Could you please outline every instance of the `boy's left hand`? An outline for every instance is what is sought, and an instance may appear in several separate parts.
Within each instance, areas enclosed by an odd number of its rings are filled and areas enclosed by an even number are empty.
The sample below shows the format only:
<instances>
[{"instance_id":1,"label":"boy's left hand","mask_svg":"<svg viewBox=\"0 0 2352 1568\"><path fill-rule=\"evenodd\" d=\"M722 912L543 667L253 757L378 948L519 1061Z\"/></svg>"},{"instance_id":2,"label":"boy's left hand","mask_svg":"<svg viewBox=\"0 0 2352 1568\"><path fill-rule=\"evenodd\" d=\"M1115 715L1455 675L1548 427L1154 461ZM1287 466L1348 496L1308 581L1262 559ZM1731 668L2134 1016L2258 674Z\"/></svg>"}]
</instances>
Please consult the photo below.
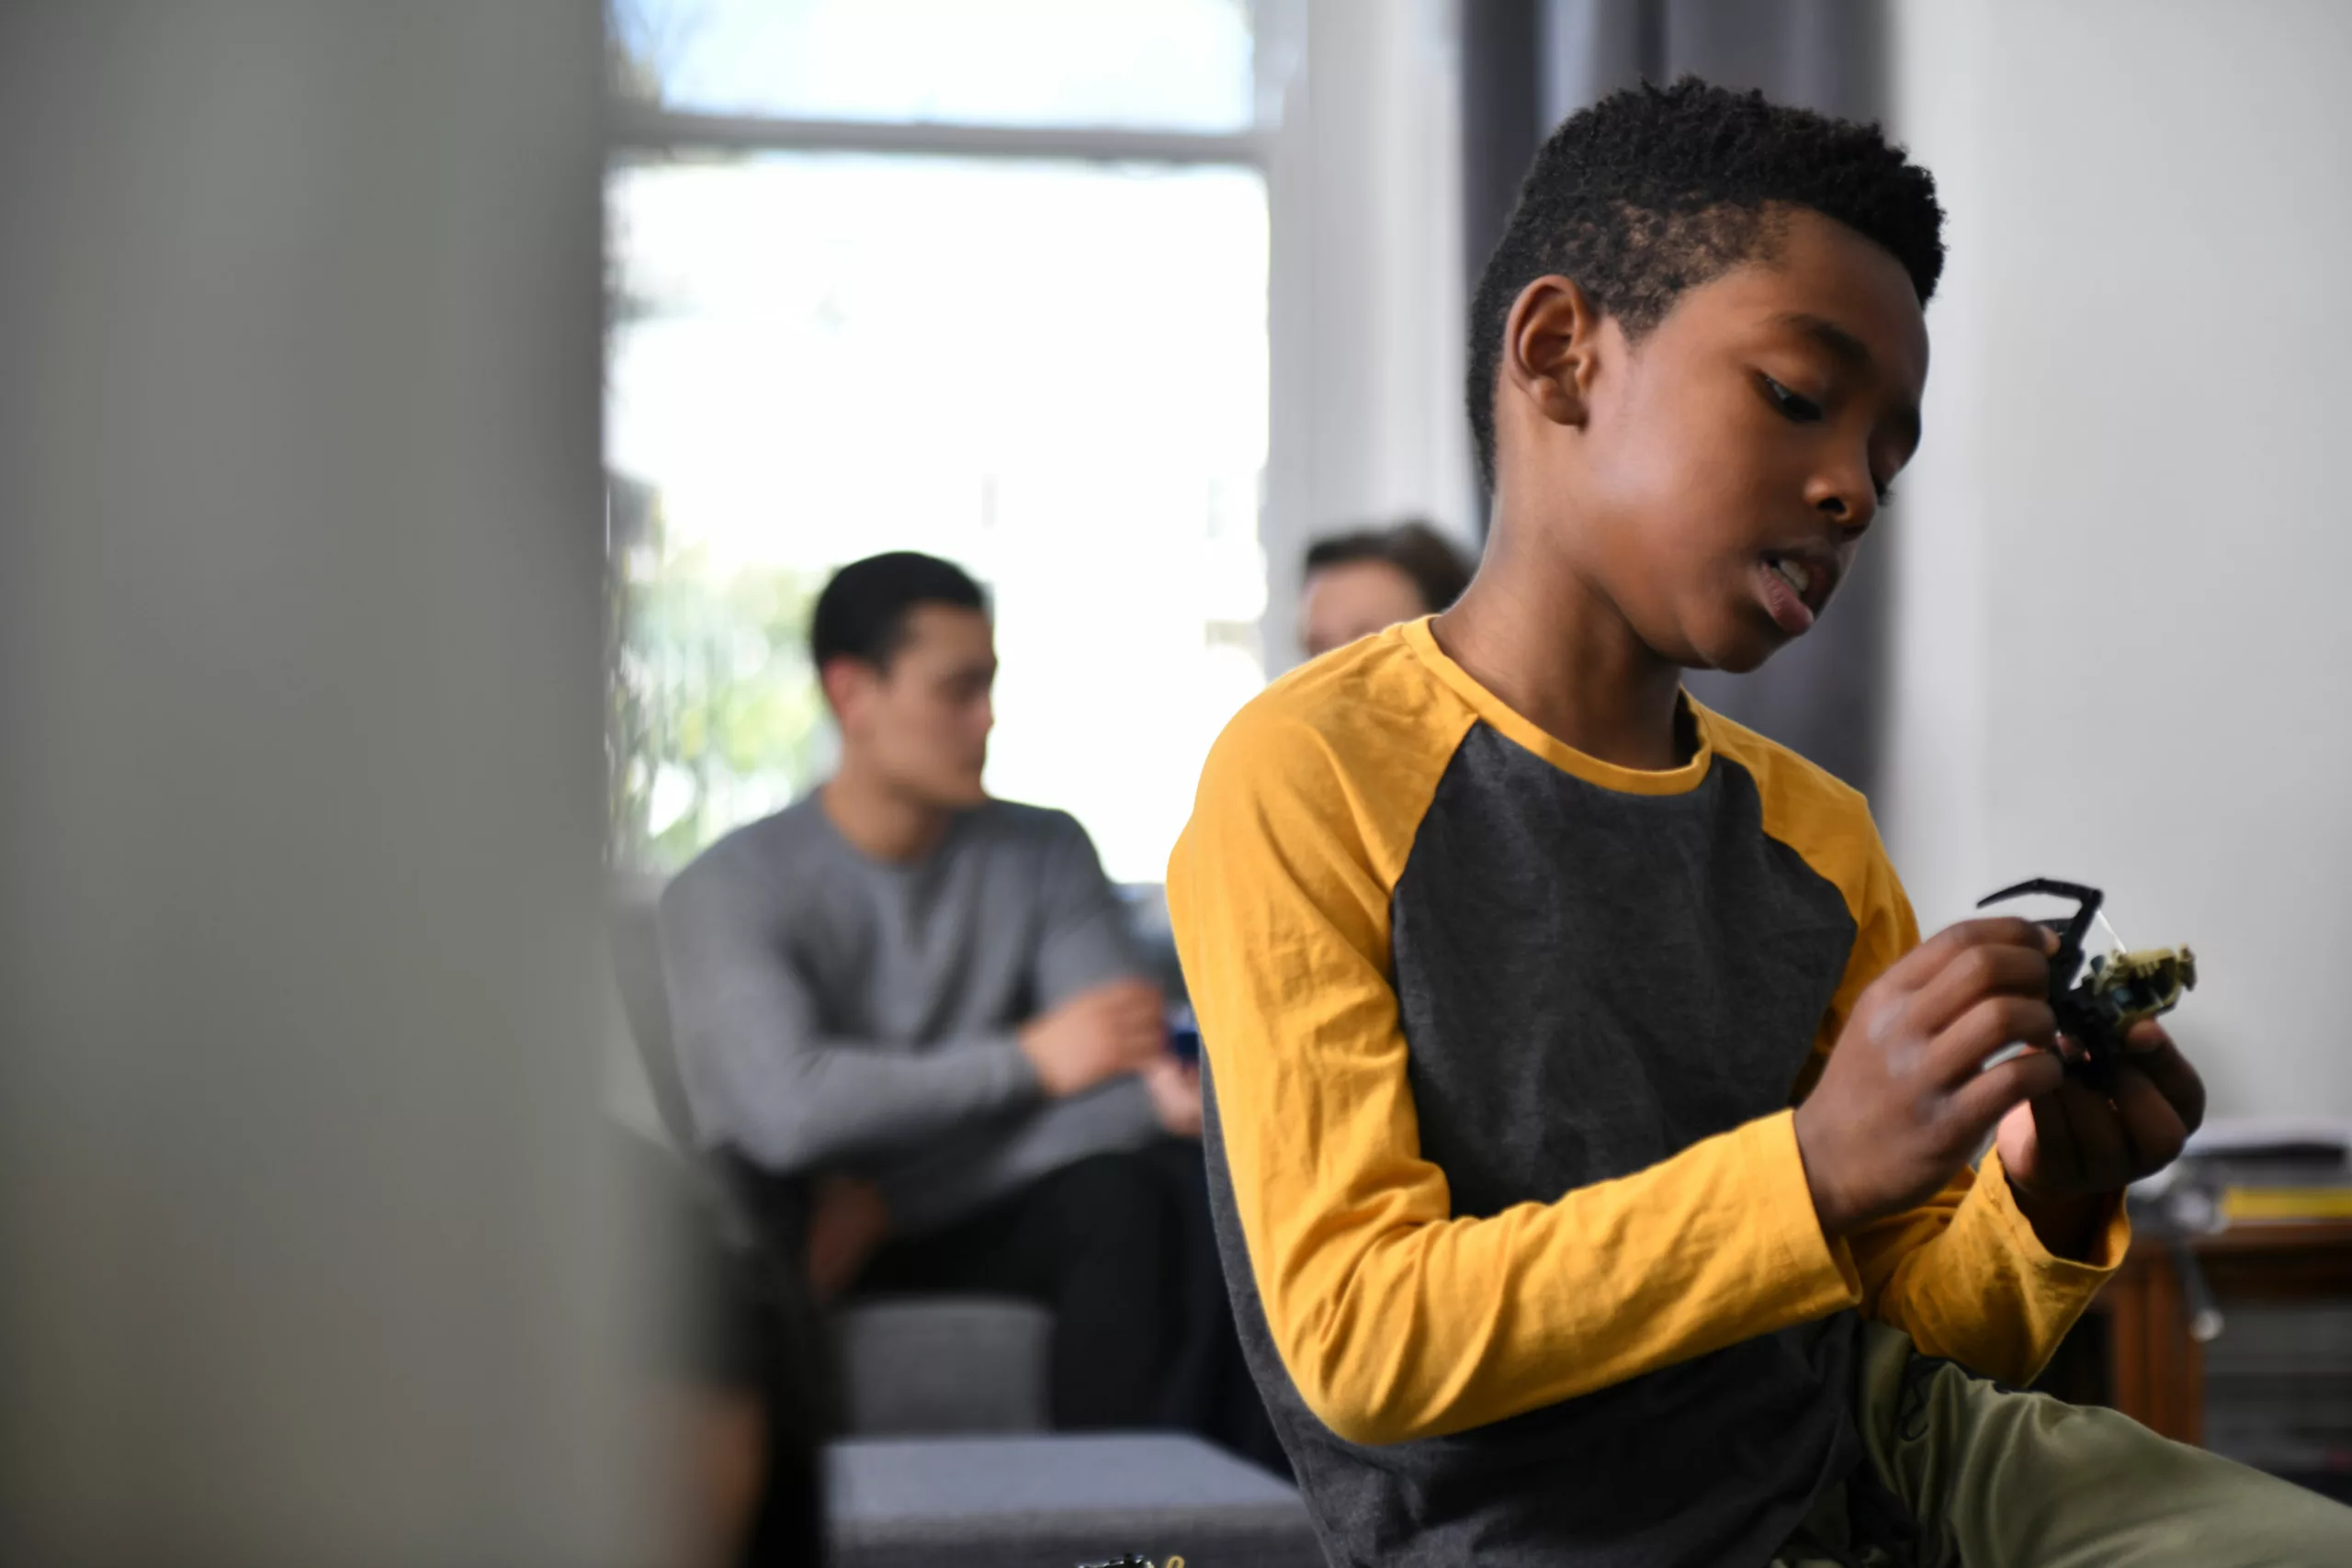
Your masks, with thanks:
<instances>
[{"instance_id":1,"label":"boy's left hand","mask_svg":"<svg viewBox=\"0 0 2352 1568\"><path fill-rule=\"evenodd\" d=\"M2133 1027L2125 1039L2129 1055L2118 1065L2111 1097L2068 1078L2057 1089L2012 1109L1998 1124L1996 1145L2017 1201L2052 1254L2080 1258L2094 1246L2119 1190L2170 1164L2202 1121L2206 1094L2200 1078L2157 1022L2149 1020Z\"/></svg>"}]
</instances>

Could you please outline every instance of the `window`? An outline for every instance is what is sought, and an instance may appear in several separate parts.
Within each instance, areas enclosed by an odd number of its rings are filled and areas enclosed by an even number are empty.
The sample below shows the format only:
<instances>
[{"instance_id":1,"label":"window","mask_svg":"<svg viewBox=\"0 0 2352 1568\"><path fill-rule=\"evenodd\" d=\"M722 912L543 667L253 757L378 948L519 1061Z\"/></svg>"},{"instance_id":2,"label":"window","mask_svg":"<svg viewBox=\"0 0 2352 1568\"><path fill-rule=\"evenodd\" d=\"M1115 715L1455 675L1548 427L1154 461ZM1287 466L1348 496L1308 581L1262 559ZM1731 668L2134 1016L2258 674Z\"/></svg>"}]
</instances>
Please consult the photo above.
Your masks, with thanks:
<instances>
[{"instance_id":1,"label":"window","mask_svg":"<svg viewBox=\"0 0 2352 1568\"><path fill-rule=\"evenodd\" d=\"M1264 7L1231 0L640 0L616 12L616 141L608 186L614 303L606 394L614 561L613 854L623 863L673 867L721 831L776 808L823 777L831 742L803 648L807 604L832 567L888 548L920 548L960 561L991 590L1001 665L989 780L994 794L1069 808L1089 827L1114 878L1158 881L1215 732L1264 680L1259 632L1267 577L1257 527L1266 448L1268 201L1260 147Z\"/></svg>"},{"instance_id":2,"label":"window","mask_svg":"<svg viewBox=\"0 0 2352 1568\"><path fill-rule=\"evenodd\" d=\"M1091 128L1119 127L1199 132L1248 131L1256 122L1250 7L1235 0L641 0L618 7L616 30L634 69L622 85L674 109L789 119Z\"/></svg>"}]
</instances>

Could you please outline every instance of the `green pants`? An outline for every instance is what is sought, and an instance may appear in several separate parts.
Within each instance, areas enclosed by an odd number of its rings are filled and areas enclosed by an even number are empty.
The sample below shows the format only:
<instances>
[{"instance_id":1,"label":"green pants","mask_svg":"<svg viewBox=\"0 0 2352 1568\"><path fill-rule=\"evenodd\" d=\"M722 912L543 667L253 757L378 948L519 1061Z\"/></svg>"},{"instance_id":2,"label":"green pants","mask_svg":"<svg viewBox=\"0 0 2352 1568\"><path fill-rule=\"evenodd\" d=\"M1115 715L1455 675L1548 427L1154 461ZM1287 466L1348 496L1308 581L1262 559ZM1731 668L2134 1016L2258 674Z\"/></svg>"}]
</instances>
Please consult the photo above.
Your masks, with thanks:
<instances>
[{"instance_id":1,"label":"green pants","mask_svg":"<svg viewBox=\"0 0 2352 1568\"><path fill-rule=\"evenodd\" d=\"M2157 1436L2117 1412L2004 1389L1948 1362L1917 1356L1904 1334L1872 1324L1865 1343L1858 1410L1872 1473L1826 1494L1774 1562L1777 1568L1826 1568L1829 1564L1930 1568L2136 1568L2158 1564L2216 1568L2259 1564L2352 1564L2352 1510L2284 1481ZM1906 1516L1917 1533L1906 1544L1889 1549L1887 1518Z\"/></svg>"}]
</instances>

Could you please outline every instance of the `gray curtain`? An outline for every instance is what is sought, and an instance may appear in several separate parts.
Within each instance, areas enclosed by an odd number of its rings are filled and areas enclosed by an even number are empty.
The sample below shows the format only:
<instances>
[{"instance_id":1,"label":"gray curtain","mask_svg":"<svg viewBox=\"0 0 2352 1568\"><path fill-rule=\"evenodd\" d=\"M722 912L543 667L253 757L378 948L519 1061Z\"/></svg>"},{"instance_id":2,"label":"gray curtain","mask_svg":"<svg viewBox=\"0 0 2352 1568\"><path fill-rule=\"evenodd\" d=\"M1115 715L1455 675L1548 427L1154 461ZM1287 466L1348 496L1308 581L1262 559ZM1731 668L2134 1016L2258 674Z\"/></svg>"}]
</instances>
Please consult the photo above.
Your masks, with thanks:
<instances>
[{"instance_id":1,"label":"gray curtain","mask_svg":"<svg viewBox=\"0 0 2352 1568\"><path fill-rule=\"evenodd\" d=\"M1533 149L1561 119L1607 93L1645 79L1664 83L1687 73L1845 118L1875 119L1884 113L1886 19L1882 0L1463 0L1465 246L1471 289L1503 227ZM1800 751L1865 793L1875 781L1881 738L1890 574L1883 535L1867 543L1828 616L1760 671L1746 676L1694 671L1687 683L1701 701Z\"/></svg>"}]
</instances>

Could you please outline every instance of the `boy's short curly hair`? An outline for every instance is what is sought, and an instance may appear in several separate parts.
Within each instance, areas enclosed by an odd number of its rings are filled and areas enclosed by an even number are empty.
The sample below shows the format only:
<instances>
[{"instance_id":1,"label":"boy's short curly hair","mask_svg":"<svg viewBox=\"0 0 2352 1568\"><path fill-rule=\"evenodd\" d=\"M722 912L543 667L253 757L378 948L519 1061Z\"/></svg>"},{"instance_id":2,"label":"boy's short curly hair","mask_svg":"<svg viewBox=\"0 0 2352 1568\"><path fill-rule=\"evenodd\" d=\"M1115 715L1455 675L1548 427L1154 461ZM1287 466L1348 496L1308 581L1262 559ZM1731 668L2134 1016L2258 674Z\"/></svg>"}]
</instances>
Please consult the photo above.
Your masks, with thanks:
<instances>
[{"instance_id":1,"label":"boy's short curly hair","mask_svg":"<svg viewBox=\"0 0 2352 1568\"><path fill-rule=\"evenodd\" d=\"M1905 268L1923 305L1932 295L1943 266L1942 218L1931 175L1888 141L1878 126L1839 120L1685 77L1665 89L1646 84L1613 94L1566 119L1538 151L1500 241L1486 266L1470 310L1467 399L1482 477L1490 491L1495 481L1494 398L1507 318L1519 294L1537 277L1556 274L1576 280L1594 306L1637 339L1657 324L1681 293L1769 251L1778 231L1775 209L1809 209L1838 221L1884 248Z\"/></svg>"}]
</instances>

